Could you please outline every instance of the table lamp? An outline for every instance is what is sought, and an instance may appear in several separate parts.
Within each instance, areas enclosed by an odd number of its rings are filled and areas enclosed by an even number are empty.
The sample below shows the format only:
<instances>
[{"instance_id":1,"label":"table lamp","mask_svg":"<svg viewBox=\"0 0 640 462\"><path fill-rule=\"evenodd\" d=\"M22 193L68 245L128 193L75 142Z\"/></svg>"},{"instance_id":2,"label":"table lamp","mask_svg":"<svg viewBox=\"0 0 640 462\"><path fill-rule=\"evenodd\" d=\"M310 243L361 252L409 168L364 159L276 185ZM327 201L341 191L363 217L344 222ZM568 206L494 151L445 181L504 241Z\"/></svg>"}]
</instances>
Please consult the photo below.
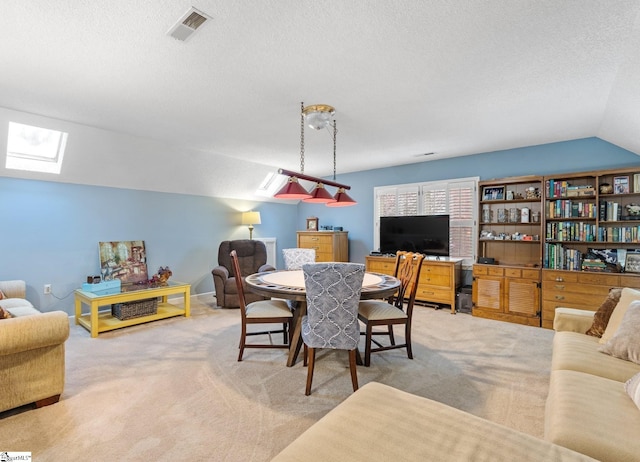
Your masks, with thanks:
<instances>
[{"instance_id":1,"label":"table lamp","mask_svg":"<svg viewBox=\"0 0 640 462\"><path fill-rule=\"evenodd\" d=\"M250 235L250 239L252 239L252 235L254 227L252 226L255 224L261 224L260 212L252 211L242 212L242 225L248 225Z\"/></svg>"}]
</instances>

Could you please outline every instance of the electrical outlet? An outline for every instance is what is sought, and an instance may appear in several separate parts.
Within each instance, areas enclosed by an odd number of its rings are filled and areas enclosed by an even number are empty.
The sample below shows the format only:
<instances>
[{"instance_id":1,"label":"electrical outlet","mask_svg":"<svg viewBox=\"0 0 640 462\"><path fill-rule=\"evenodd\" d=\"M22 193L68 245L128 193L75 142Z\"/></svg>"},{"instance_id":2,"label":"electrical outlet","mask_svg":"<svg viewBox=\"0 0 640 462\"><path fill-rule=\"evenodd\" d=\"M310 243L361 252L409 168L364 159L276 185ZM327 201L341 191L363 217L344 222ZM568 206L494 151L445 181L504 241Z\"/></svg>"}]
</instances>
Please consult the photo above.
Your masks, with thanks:
<instances>
[{"instance_id":1,"label":"electrical outlet","mask_svg":"<svg viewBox=\"0 0 640 462\"><path fill-rule=\"evenodd\" d=\"M44 287L44 294L51 294L52 288L51 289L51 284L45 284Z\"/></svg>"}]
</instances>

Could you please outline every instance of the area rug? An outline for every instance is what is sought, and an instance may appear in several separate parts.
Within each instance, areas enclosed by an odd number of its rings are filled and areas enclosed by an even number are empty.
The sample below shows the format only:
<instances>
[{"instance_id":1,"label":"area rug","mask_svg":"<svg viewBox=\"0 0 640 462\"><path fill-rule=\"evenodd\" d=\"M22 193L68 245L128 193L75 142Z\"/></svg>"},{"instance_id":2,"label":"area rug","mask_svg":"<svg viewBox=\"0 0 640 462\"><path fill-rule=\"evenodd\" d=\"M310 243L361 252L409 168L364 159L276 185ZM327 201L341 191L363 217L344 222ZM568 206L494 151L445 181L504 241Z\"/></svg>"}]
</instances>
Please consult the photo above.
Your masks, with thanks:
<instances>
[{"instance_id":1,"label":"area rug","mask_svg":"<svg viewBox=\"0 0 640 462\"><path fill-rule=\"evenodd\" d=\"M202 296L192 301L192 318L173 318L101 334L93 340L84 328L72 324L71 335L66 344L67 369L65 390L59 403L39 409L0 414L0 451L30 451L36 461L84 460L91 461L178 461L267 461L320 418L352 393L346 352L319 352L311 396L304 396L306 369L300 360L294 367L285 368L286 350L246 350L244 361L237 362L240 318L237 310L217 308L213 296ZM543 433L543 418L550 371L552 331L474 317L420 306L415 309L413 332L414 360L409 360L404 349L372 354L371 368L358 367L359 385L376 381L444 403L540 438ZM463 428L451 428L451 432L462 432Z\"/></svg>"}]
</instances>

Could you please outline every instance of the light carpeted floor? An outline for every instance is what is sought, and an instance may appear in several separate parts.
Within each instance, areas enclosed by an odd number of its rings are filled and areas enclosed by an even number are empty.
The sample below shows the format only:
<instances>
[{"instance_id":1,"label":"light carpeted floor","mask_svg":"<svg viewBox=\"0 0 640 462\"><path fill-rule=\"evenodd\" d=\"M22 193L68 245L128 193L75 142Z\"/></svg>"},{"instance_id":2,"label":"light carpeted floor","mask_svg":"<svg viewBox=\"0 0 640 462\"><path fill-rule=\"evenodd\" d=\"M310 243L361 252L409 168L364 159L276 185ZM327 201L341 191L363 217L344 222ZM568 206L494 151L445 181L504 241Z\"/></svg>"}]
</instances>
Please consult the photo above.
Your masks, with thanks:
<instances>
[{"instance_id":1,"label":"light carpeted floor","mask_svg":"<svg viewBox=\"0 0 640 462\"><path fill-rule=\"evenodd\" d=\"M238 310L217 309L212 296L193 298L193 317L168 319L106 333L93 340L84 328L73 325L67 345L66 389L59 403L36 410L0 414L0 451L32 451L34 461L131 461L267 461L321 417L352 393L346 352L322 352L318 356L311 397L304 396L306 370L300 361L292 368L285 367L286 349L246 350L244 362L236 362L240 319ZM373 354L371 368L358 367L359 384L378 381L421 396L425 396L538 437L542 437L544 407L548 386L553 331L488 320L418 306L414 315L414 360L407 359L405 349ZM464 432L465 428L451 428L451 432Z\"/></svg>"}]
</instances>

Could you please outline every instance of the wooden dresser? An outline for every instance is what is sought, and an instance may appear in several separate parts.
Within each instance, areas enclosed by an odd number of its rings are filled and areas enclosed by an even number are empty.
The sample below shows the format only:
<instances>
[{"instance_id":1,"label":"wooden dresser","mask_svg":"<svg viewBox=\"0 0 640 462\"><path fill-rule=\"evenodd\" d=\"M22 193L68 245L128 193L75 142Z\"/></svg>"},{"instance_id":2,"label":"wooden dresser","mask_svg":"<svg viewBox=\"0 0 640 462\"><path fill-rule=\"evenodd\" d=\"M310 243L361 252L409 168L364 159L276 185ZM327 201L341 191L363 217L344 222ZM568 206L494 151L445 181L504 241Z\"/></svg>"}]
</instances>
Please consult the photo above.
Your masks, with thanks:
<instances>
[{"instance_id":1,"label":"wooden dresser","mask_svg":"<svg viewBox=\"0 0 640 462\"><path fill-rule=\"evenodd\" d=\"M616 287L623 287L640 288L640 280L638 276L627 275L619 273L585 272L558 270L542 270L542 292L543 296L542 309L542 327L553 329L553 323L556 307L566 307L596 311L605 299L610 289Z\"/></svg>"},{"instance_id":2,"label":"wooden dresser","mask_svg":"<svg viewBox=\"0 0 640 462\"><path fill-rule=\"evenodd\" d=\"M316 262L348 262L349 258L348 239L348 231L297 231L297 247L314 249L316 252Z\"/></svg>"},{"instance_id":3,"label":"wooden dresser","mask_svg":"<svg viewBox=\"0 0 640 462\"><path fill-rule=\"evenodd\" d=\"M442 257L438 261L432 257L427 257L423 262L417 289L416 300L449 305L452 313L455 313L456 294L461 282L461 276L462 260L453 258ZM367 271L393 275L395 268L395 257L385 256L365 256Z\"/></svg>"}]
</instances>

